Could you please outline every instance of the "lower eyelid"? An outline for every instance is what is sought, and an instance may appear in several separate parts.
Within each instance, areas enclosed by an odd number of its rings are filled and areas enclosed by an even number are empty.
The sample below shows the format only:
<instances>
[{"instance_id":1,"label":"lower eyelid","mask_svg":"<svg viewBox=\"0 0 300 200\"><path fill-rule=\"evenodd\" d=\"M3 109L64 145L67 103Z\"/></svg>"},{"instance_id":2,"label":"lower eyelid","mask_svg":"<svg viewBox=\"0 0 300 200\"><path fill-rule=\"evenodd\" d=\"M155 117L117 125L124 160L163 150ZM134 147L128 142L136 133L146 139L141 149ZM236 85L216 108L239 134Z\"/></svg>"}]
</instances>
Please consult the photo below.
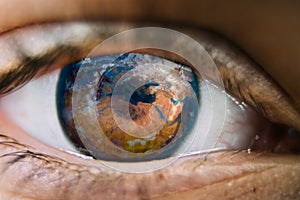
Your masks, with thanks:
<instances>
[{"instance_id":1,"label":"lower eyelid","mask_svg":"<svg viewBox=\"0 0 300 200\"><path fill-rule=\"evenodd\" d=\"M25 197L35 198L35 197L49 199L92 199L96 196L102 199L122 198L123 199L149 198L163 196L164 198L178 196L188 196L196 192L220 188L216 191L220 196L222 192L228 191L228 198L242 196L248 193L253 193L253 188L257 188L258 192L262 192L264 186L280 179L282 188L290 187L289 190L278 190L281 191L288 191L292 188L299 187L300 167L300 159L298 156L288 155L283 156L268 154L261 154L242 152L221 152L209 154L204 157L200 158L199 155L181 158L175 163L165 168L151 173L137 174L123 173L108 169L104 166L92 167L87 167L90 165L80 165L68 163L63 160L42 154L37 154L18 146L18 150L0 145L1 150L6 149L10 154L0 157L1 168L0 191L4 194L14 191L17 186L18 192ZM258 180L257 178L261 176L273 178ZM235 186L234 193L226 190ZM275 170L279 177L274 176L270 176ZM264 188L265 195L269 195L267 188ZM285 174L286 179L282 178L281 174ZM253 181L249 185L249 179ZM8 162L14 160L13 164ZM210 187L204 187L210 184ZM271 188L270 191L276 191Z\"/></svg>"},{"instance_id":2,"label":"lower eyelid","mask_svg":"<svg viewBox=\"0 0 300 200\"><path fill-rule=\"evenodd\" d=\"M107 195L112 195L118 191L123 194L133 197L136 195L145 198L151 197L146 195L160 196L161 192L170 193L180 193L177 186L182 182L186 185L179 187L183 195L184 191L188 191L194 188L200 188L206 185L218 183L225 185L230 179L234 180L238 177L246 177L257 174L269 169L272 170L280 162L271 161L268 157L261 156L267 160L260 163L253 163L254 157L256 160L259 155L253 154L247 156L243 152L236 154L227 153L222 155L225 159L204 161L198 157L192 158L184 158L173 167L171 171L166 170L162 172L157 172L143 176L142 175L124 174L110 171L106 168L105 170L100 167L96 168L99 163L92 161L86 161L85 164L95 166L95 168L86 167L66 163L65 161L54 159L49 163L47 157L45 161L31 156L35 154L26 154L23 160L19 160L10 170L5 172L5 176L0 180L0 184L9 183L10 174L14 174L13 178L18 178L18 172L21 173L23 169L28 172L25 176L30 177L25 180L23 175L19 177L19 184L23 185L25 181L27 186L31 184L39 184L36 182L31 182L35 177L46 182L49 180L53 187L53 191L52 195L76 195L66 191L78 191L82 193L86 190L85 197L88 192L92 195L98 193L103 194L104 191L99 191L99 185L104 186ZM179 181L170 186L166 183L156 188L155 185L158 182L174 182L173 180ZM292 181L296 188L297 182L297 177L300 173L298 169L292 177L294 178ZM295 157L292 165L288 162L291 167L299 166L299 158ZM240 166L241 162L231 158L246 158L243 166ZM41 184L41 190L45 190L45 194L49 195L48 187ZM75 161L68 155L69 160L80 163L82 159ZM26 188L29 196L33 189L31 188ZM8 190L16 186L10 185L6 185ZM209 181L210 176L215 177L214 181ZM190 159L190 161L183 164L183 161ZM3 162L3 158L0 158L0 163ZM74 199L74 196L70 196L69 199ZM80 181L82 185L76 184ZM105 188L112 185L112 188ZM151 186L146 184L151 182ZM285 163L281 164L284 168ZM62 199L66 196L60 196ZM253 188L245 188L250 190ZM224 171L225 168L229 171ZM220 175L220 168L222 172ZM34 174L31 172L37 172Z\"/></svg>"},{"instance_id":3,"label":"lower eyelid","mask_svg":"<svg viewBox=\"0 0 300 200\"><path fill-rule=\"evenodd\" d=\"M95 195L99 196L104 195L107 199L111 199L111 194L124 195L122 198L143 198L164 196L164 198L171 197L178 195L186 196L212 188L219 188L215 191L228 191L228 198L238 196L247 193L252 194L255 187L258 191L263 189L267 191L266 185L272 184L273 178L281 182L275 185L283 188L267 188L272 191L264 194L272 195L277 191L297 191L300 174L300 157L296 155L279 155L263 153L233 152L220 152L203 155L188 156L181 158L172 166L150 173L136 174L124 173L110 169L101 164L101 161L90 160L86 160L52 148L41 144L37 145L31 139L32 143L27 143L26 147L19 145L12 145L15 147L10 147L0 144L0 149L1 155L6 154L10 154L11 156L0 157L0 192L7 193L7 190L15 191L16 188L25 195L49 195L55 199L83 199L93 199ZM29 136L21 133L12 136L18 140L30 142ZM0 137L1 141L14 141L16 140L5 137ZM267 177L272 177L272 179L259 179L260 175ZM276 177L272 176L273 173L280 174ZM32 152L41 152L42 154L35 154ZM16 162L9 164L14 158ZM1 122L7 124L2 119ZM250 185L247 180L251 180ZM30 148L34 145L35 149ZM43 154L44 152L50 155Z\"/></svg>"},{"instance_id":4,"label":"lower eyelid","mask_svg":"<svg viewBox=\"0 0 300 200\"><path fill-rule=\"evenodd\" d=\"M256 195L260 192L267 198L279 191L290 191L293 196L297 190L300 174L300 157L296 155L282 155L262 153L234 152L219 152L207 154L203 156L199 155L183 157L178 160L173 165L151 173L137 174L124 173L110 169L100 163L102 161L86 160L38 143L39 145L33 140L30 142L29 136L24 133L9 131L10 135L20 141L27 141L26 147L19 145L8 146L0 144L0 149L1 155L8 154L11 156L0 157L0 194L6 194L10 191L15 193L15 188L20 188L19 191L23 195L45 195L45 199L92 199L96 196L101 196L105 199L112 199L112 194L123 199L156 197L154 198L170 199L179 196L188 197L194 194L215 194L222 198L221 194L227 191L228 198L243 196L245 194L253 195L253 188L257 188ZM281 182L275 185L283 188L265 188L275 181ZM0 137L1 142L16 140L6 137ZM212 191L217 190L212 193L205 193L206 190ZM7 124L2 117L1 122ZM13 160L15 160L14 164L8 162ZM259 179L262 175L266 179ZM29 146L35 146L34 150ZM275 172L279 176L273 176ZM42 154L47 152L48 155ZM36 154L33 152L41 152Z\"/></svg>"}]
</instances>

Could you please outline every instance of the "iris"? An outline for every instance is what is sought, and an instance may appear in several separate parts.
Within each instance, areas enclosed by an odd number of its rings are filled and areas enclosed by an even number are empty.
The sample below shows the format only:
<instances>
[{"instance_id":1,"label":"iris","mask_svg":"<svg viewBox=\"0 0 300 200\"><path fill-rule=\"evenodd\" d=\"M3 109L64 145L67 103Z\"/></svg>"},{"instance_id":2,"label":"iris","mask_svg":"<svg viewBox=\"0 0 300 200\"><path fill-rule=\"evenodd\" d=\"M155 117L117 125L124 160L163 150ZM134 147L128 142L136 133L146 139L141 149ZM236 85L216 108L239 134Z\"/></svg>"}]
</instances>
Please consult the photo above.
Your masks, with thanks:
<instances>
[{"instance_id":1,"label":"iris","mask_svg":"<svg viewBox=\"0 0 300 200\"><path fill-rule=\"evenodd\" d=\"M77 148L86 154L90 154L99 159L110 160L121 156L116 152L124 152L122 160L126 160L126 151L130 154L139 154L139 157L151 157L159 155L170 156L174 150L184 138L192 130L197 117L199 102L198 77L192 68L160 57L146 54L131 53L127 54L117 54L88 58L62 68L57 88L57 105L60 121L65 132ZM76 123L74 109L88 117L78 117L81 123ZM97 149L96 145L103 145ZM110 148L101 148L108 145Z\"/></svg>"}]
</instances>

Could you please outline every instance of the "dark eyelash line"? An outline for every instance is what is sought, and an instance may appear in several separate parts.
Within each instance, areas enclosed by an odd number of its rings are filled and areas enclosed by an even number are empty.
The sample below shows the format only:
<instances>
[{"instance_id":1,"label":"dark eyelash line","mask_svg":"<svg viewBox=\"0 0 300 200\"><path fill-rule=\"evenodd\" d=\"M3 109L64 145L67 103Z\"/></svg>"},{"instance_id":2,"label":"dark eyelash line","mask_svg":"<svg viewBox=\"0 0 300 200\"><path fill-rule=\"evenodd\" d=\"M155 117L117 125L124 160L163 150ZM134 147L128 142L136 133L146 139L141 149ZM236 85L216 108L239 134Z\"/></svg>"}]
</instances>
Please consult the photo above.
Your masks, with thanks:
<instances>
[{"instance_id":1,"label":"dark eyelash line","mask_svg":"<svg viewBox=\"0 0 300 200\"><path fill-rule=\"evenodd\" d=\"M52 64L56 63L61 60L69 59L72 61L77 61L81 55L81 58L90 50L94 47L94 45L113 35L118 33L124 29L120 28L118 25L114 25L112 29L106 28L111 24L107 24L99 22L93 23L85 22L89 28L91 28L90 32L88 32L85 38L79 41L65 40L63 42L58 39L56 41L54 37L55 42L54 46L38 54L33 56L29 56L23 46L18 43L18 32L15 33L13 29L11 34L15 37L8 37L7 40L12 42L17 50L18 48L17 55L21 57L17 59L20 64L16 66L3 66L4 70L6 68L9 70L0 73L0 97L14 91L32 79L41 72L41 75L46 72ZM30 28L40 28L42 26L51 33L53 27L60 26L60 23L47 23L43 25L37 25ZM25 34L31 34L26 32L28 27L23 27L25 30ZM70 64L68 63L62 63L65 64Z\"/></svg>"},{"instance_id":2,"label":"dark eyelash line","mask_svg":"<svg viewBox=\"0 0 300 200\"><path fill-rule=\"evenodd\" d=\"M0 133L0 138L4 138L9 140L16 141L14 138L1 134ZM0 131L1 131L1 130L0 129Z\"/></svg>"},{"instance_id":3,"label":"dark eyelash line","mask_svg":"<svg viewBox=\"0 0 300 200\"><path fill-rule=\"evenodd\" d=\"M76 169L71 169L70 167L70 170L75 170L79 172L85 172L89 173L86 167L76 164L67 161L53 156L31 150L30 150L29 146L21 144L17 141L13 143L17 146L13 146L18 149L20 148L18 147L25 147L26 149L14 151L1 155L0 154L0 159L8 158L10 159L4 163L8 164L1 170L2 175L3 174L10 168L26 159L36 159L48 164L52 166L54 165L56 166L58 165L63 167L67 167L66 164L71 164L72 166L73 164ZM193 161L194 167L195 168L205 164L205 162L214 162L212 158L215 157L210 158L210 152L203 157L199 157ZM226 151L214 152L221 155L224 157L233 159L235 157L241 154L248 154L248 153L244 151L239 150L237 151L229 151L231 152ZM6 138L8 140L16 140L12 138L4 135L1 135L0 137ZM32 168L37 170L38 171L42 169L38 165ZM33 174L35 174L35 170L32 170L32 173L28 174L28 176L26 177L32 177ZM0 142L0 147L1 147L5 146L5 142L1 143ZM261 152L256 155L263 155L263 152ZM98 173L102 174L101 169L99 169ZM26 180L27 178L25 177L22 179ZM31 163L36 163L37 165L37 162L33 162ZM30 162L28 161L23 161L26 162ZM11 141L6 141L9 142Z\"/></svg>"},{"instance_id":4,"label":"dark eyelash line","mask_svg":"<svg viewBox=\"0 0 300 200\"><path fill-rule=\"evenodd\" d=\"M38 57L32 58L24 57L23 61L29 65L27 65L28 69L27 75L22 74L22 68L20 71L18 70L15 71L15 74L9 76L12 76L8 81L12 81L10 82L15 84L14 85L6 84L6 88L2 86L2 77L0 77L0 96L12 92L16 89L32 79L37 74L42 70L48 70L50 65L48 64L50 63L54 63L58 58L51 58L47 62L45 58L44 63L41 57L37 56ZM10 157L14 158L12 161L12 165L13 163L22 162L23 159L29 158L34 158L43 160L49 163L50 161L47 159L51 157L44 154L37 153L29 150L24 150L22 151L16 151L2 156L6 157ZM7 144L19 144L16 142L9 142L8 140ZM242 93L238 84L237 87L241 95ZM20 79L14 79L13 77L19 77L20 75ZM0 146L6 142L1 143L0 141ZM22 64L21 67L27 67ZM69 54L68 50L65 53ZM33 67L31 66L35 66L38 65L37 67ZM64 53L60 54L64 56ZM253 95L249 97L253 98ZM47 66L42 66L44 64ZM54 50L54 52L57 51L57 50ZM1 138L3 136L1 135L0 135ZM49 52L48 56L49 56L50 52ZM18 80L18 82L14 81ZM0 154L0 158L2 157ZM20 68L19 66L17 69ZM23 146L22 144L19 145ZM26 147L25 144L24 147ZM27 63L32 63L30 64ZM30 174L31 175L34 173Z\"/></svg>"},{"instance_id":5,"label":"dark eyelash line","mask_svg":"<svg viewBox=\"0 0 300 200\"><path fill-rule=\"evenodd\" d=\"M8 162L11 164L12 164L26 157L26 155L30 155L35 157L36 158L40 158L44 157L44 158L49 157L51 157L45 154L39 153L38 153L28 150L29 149L33 149L33 147L21 143L15 139L9 136L2 134L0 134L0 138L2 138L0 142L0 146L5 148L6 147L13 148L19 151L15 151L8 153L0 155L0 159L1 158L12 156L16 156L18 158L16 158L11 161ZM19 150L22 149L24 150Z\"/></svg>"},{"instance_id":6,"label":"dark eyelash line","mask_svg":"<svg viewBox=\"0 0 300 200\"><path fill-rule=\"evenodd\" d=\"M17 151L5 154L0 156L0 158L9 157L16 157L7 163L11 164L13 164L22 160L23 159L25 159L27 157L31 157L39 159L48 162L46 163L50 163L50 161L48 160L50 157L49 155L35 152L28 150L20 150L22 151Z\"/></svg>"},{"instance_id":7,"label":"dark eyelash line","mask_svg":"<svg viewBox=\"0 0 300 200\"><path fill-rule=\"evenodd\" d=\"M272 122L281 123L296 128L300 128L299 115L290 99L280 87L269 77L258 68L247 56L240 53L239 49L229 42L223 39L218 36L210 35L207 42L212 42L208 45L203 41L204 46L215 62L221 74L225 86L225 90L239 101L247 103L255 110L263 115ZM9 72L9 66L7 72L0 73L0 97L8 94L19 88L38 75L42 75L51 69L51 65L56 64L61 60L76 61L81 58L86 54L88 49L92 50L95 40L100 41L104 39L103 31L95 30L94 34L86 44L68 43L64 44L57 43L53 48L49 49L43 53L33 56L28 56L21 46L18 53L21 57L19 66L14 66ZM229 66L228 62L233 62L235 66ZM213 56L214 50L217 50L217 56ZM199 42L203 40L200 36ZM248 84L251 79L251 85ZM109 31L113 33L115 31Z\"/></svg>"},{"instance_id":8,"label":"dark eyelash line","mask_svg":"<svg viewBox=\"0 0 300 200\"><path fill-rule=\"evenodd\" d=\"M64 58L67 56L71 59L78 59L78 57L82 51L79 47L76 46L60 45L43 54L32 57L27 56L23 53L23 58L20 65L5 73L0 75L0 97L14 91L36 76L40 72L43 74L48 70L50 66L59 60Z\"/></svg>"},{"instance_id":9,"label":"dark eyelash line","mask_svg":"<svg viewBox=\"0 0 300 200\"><path fill-rule=\"evenodd\" d=\"M14 141L3 141L5 142L1 141L0 144L0 145L4 145L10 147L17 147L15 146L27 147L27 146Z\"/></svg>"},{"instance_id":10,"label":"dark eyelash line","mask_svg":"<svg viewBox=\"0 0 300 200\"><path fill-rule=\"evenodd\" d=\"M35 152L33 147L23 144L11 137L1 134L0 133L0 138L3 138L4 140L0 142L0 147L16 149L12 151L1 155L0 154L0 159L3 159L8 158L8 160L4 162L4 163L8 164L1 170L2 175L3 174L11 167L15 165L14 164L21 162L26 159L30 159L32 158L40 160L49 164L55 164L53 163L60 164L61 164L66 161L64 161L60 159L43 153Z\"/></svg>"}]
</instances>

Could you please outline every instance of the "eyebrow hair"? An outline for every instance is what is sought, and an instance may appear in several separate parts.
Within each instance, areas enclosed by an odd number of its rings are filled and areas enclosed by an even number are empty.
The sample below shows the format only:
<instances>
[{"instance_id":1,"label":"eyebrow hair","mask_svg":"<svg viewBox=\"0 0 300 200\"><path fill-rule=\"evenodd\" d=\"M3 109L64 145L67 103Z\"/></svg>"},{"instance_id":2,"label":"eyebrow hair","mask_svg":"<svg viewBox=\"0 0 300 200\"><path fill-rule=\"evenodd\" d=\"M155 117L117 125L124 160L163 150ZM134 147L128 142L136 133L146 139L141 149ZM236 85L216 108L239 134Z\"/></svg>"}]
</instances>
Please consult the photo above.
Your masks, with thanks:
<instances>
[{"instance_id":1,"label":"eyebrow hair","mask_svg":"<svg viewBox=\"0 0 300 200\"><path fill-rule=\"evenodd\" d=\"M55 63L61 59L67 56L71 59L74 60L78 59L78 57L82 52L81 48L77 46L63 45L58 45L53 48L42 54L31 57L24 54L22 56L20 64L12 69L9 70L0 75L0 97L8 94L12 92L21 87L28 82L33 78L39 73L45 73L51 66L51 65Z\"/></svg>"}]
</instances>

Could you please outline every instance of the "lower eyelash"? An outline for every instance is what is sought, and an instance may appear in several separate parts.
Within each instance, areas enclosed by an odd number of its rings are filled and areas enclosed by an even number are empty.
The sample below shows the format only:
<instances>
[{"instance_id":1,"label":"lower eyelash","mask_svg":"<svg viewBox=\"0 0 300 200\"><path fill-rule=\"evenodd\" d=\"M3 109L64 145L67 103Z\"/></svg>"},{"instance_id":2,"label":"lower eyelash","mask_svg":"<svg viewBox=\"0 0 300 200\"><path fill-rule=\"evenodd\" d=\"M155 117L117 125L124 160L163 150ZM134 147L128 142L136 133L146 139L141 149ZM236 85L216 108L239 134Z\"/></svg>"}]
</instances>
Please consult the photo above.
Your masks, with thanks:
<instances>
[{"instance_id":1,"label":"lower eyelash","mask_svg":"<svg viewBox=\"0 0 300 200\"><path fill-rule=\"evenodd\" d=\"M0 145L9 146L7 147L12 147L16 148L23 147L27 148L29 146L20 143L11 137L1 134L0 135Z\"/></svg>"},{"instance_id":2,"label":"lower eyelash","mask_svg":"<svg viewBox=\"0 0 300 200\"><path fill-rule=\"evenodd\" d=\"M20 150L22 151L17 151L5 154L0 156L1 159L1 157L3 158L8 157L15 158L8 162L11 165L17 162L19 162L24 159L28 157L28 158L30 157L45 161L49 163L50 163L49 158L50 160L50 156L45 154L33 152L29 150Z\"/></svg>"}]
</instances>

